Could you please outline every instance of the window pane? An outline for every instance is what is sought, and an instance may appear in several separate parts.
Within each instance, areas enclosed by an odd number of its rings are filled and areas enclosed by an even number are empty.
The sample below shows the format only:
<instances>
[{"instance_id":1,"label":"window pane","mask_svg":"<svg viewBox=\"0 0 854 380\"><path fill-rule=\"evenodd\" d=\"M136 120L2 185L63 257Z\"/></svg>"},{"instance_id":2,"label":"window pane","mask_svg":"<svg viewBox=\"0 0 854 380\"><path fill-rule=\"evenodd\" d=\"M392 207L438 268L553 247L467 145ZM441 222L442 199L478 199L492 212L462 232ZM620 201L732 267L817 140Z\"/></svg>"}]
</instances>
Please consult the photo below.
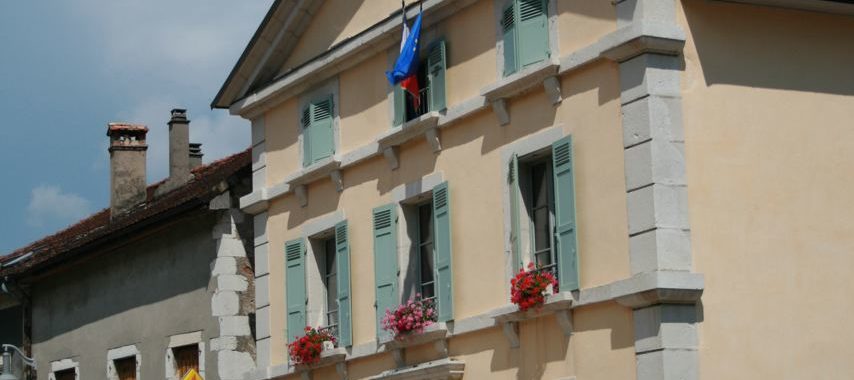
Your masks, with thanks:
<instances>
[{"instance_id":1,"label":"window pane","mask_svg":"<svg viewBox=\"0 0 854 380\"><path fill-rule=\"evenodd\" d=\"M337 290L336 253L336 247L334 238L332 239L328 239L326 243L326 272L324 273L327 297L326 301L327 311L337 310ZM327 321L327 325L337 324L337 316L330 315Z\"/></svg>"},{"instance_id":2,"label":"window pane","mask_svg":"<svg viewBox=\"0 0 854 380\"><path fill-rule=\"evenodd\" d=\"M136 380L136 357L129 357L127 358L119 359L114 361L114 366L119 380Z\"/></svg>"},{"instance_id":3,"label":"window pane","mask_svg":"<svg viewBox=\"0 0 854 380\"><path fill-rule=\"evenodd\" d=\"M199 354L198 345L188 345L190 346L177 347L172 349L174 358L176 365L176 377L183 378L188 373L190 369L194 369L197 373L199 370Z\"/></svg>"},{"instance_id":4,"label":"window pane","mask_svg":"<svg viewBox=\"0 0 854 380\"><path fill-rule=\"evenodd\" d=\"M419 207L419 243L424 244L432 241L433 231L432 204L428 203Z\"/></svg>"},{"instance_id":5,"label":"window pane","mask_svg":"<svg viewBox=\"0 0 854 380\"><path fill-rule=\"evenodd\" d=\"M548 207L543 207L534 210L533 220L534 226L534 243L535 251L539 251L550 248L550 241L549 212Z\"/></svg>"},{"instance_id":6,"label":"window pane","mask_svg":"<svg viewBox=\"0 0 854 380\"><path fill-rule=\"evenodd\" d=\"M429 298L434 296L434 275L433 270L434 266L433 249L433 243L422 245L420 255L420 275L422 287L421 292L423 298Z\"/></svg>"},{"instance_id":7,"label":"window pane","mask_svg":"<svg viewBox=\"0 0 854 380\"><path fill-rule=\"evenodd\" d=\"M54 373L55 379L58 380L75 380L76 378L75 370L73 369L68 369L70 370L65 370L57 372Z\"/></svg>"}]
</instances>

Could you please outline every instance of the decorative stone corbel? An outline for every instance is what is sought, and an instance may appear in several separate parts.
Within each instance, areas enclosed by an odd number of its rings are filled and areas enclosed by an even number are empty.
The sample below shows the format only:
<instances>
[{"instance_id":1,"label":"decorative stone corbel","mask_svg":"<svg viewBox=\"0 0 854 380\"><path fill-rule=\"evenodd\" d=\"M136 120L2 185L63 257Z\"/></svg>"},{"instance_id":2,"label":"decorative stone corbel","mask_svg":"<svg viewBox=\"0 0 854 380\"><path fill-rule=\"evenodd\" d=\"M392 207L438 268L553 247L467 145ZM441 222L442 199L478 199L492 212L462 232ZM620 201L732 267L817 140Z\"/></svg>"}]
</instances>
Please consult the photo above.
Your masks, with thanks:
<instances>
[{"instance_id":1,"label":"decorative stone corbel","mask_svg":"<svg viewBox=\"0 0 854 380\"><path fill-rule=\"evenodd\" d=\"M560 83L559 79L555 76L547 77L543 82L545 92L551 101L553 105L559 105L562 101L562 95L561 90Z\"/></svg>"},{"instance_id":2,"label":"decorative stone corbel","mask_svg":"<svg viewBox=\"0 0 854 380\"><path fill-rule=\"evenodd\" d=\"M294 190L294 192L297 197L299 203L301 207L306 207L308 203L308 201L307 186L304 184L300 184L302 185L297 185Z\"/></svg>"},{"instance_id":3,"label":"decorative stone corbel","mask_svg":"<svg viewBox=\"0 0 854 380\"><path fill-rule=\"evenodd\" d=\"M441 339L434 342L434 347L437 352L440 356L441 357L447 357L449 352L448 347L448 343L447 339Z\"/></svg>"},{"instance_id":4,"label":"decorative stone corbel","mask_svg":"<svg viewBox=\"0 0 854 380\"><path fill-rule=\"evenodd\" d=\"M436 153L440 152L442 149L440 140L439 136L439 132L437 128L430 128L425 133L425 137L428 143L431 147L433 152Z\"/></svg>"},{"instance_id":5,"label":"decorative stone corbel","mask_svg":"<svg viewBox=\"0 0 854 380\"><path fill-rule=\"evenodd\" d=\"M336 364L336 371L338 374L341 380L346 380L350 379L348 377L347 366L345 362L341 362Z\"/></svg>"},{"instance_id":6,"label":"decorative stone corbel","mask_svg":"<svg viewBox=\"0 0 854 380\"><path fill-rule=\"evenodd\" d=\"M396 146L386 147L383 151L383 155L389 164L392 170L396 170L399 166L399 148Z\"/></svg>"},{"instance_id":7,"label":"decorative stone corbel","mask_svg":"<svg viewBox=\"0 0 854 380\"><path fill-rule=\"evenodd\" d=\"M504 322L502 327L505 336L508 340L510 344L511 348L518 348L520 345L518 330L518 322L512 321L507 321L509 322Z\"/></svg>"},{"instance_id":8,"label":"decorative stone corbel","mask_svg":"<svg viewBox=\"0 0 854 380\"><path fill-rule=\"evenodd\" d=\"M510 123L510 117L507 108L505 99L501 98L492 101L491 104L493 111L498 119L502 127Z\"/></svg>"},{"instance_id":9,"label":"decorative stone corbel","mask_svg":"<svg viewBox=\"0 0 854 380\"><path fill-rule=\"evenodd\" d=\"M306 371L301 372L301 380L310 380L312 379L311 372L310 370L306 370Z\"/></svg>"},{"instance_id":10,"label":"decorative stone corbel","mask_svg":"<svg viewBox=\"0 0 854 380\"><path fill-rule=\"evenodd\" d=\"M566 337L570 337L573 333L573 329L571 313L570 308L565 310L559 310L555 312L555 316L559 325L563 331Z\"/></svg>"},{"instance_id":11,"label":"decorative stone corbel","mask_svg":"<svg viewBox=\"0 0 854 380\"><path fill-rule=\"evenodd\" d=\"M334 185L335 185L337 192L342 192L344 187L343 186L343 182L341 170L333 170L330 174L330 178Z\"/></svg>"},{"instance_id":12,"label":"decorative stone corbel","mask_svg":"<svg viewBox=\"0 0 854 380\"><path fill-rule=\"evenodd\" d=\"M403 368L405 365L405 353L404 348L397 348L393 350L392 351L392 355L395 362L398 368Z\"/></svg>"}]
</instances>

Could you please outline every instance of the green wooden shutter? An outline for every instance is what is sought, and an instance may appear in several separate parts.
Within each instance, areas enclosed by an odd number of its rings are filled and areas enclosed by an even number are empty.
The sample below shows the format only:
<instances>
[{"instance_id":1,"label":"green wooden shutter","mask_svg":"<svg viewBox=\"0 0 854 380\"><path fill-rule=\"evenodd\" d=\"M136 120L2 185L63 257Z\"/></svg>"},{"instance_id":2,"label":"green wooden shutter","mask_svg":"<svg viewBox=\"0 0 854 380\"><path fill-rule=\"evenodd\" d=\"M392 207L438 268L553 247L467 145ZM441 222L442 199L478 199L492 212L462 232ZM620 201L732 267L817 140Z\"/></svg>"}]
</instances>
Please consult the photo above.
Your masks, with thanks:
<instances>
[{"instance_id":1,"label":"green wooden shutter","mask_svg":"<svg viewBox=\"0 0 854 380\"><path fill-rule=\"evenodd\" d=\"M335 226L337 265L337 285L339 329L338 334L339 346L344 347L352 345L352 332L350 274L350 258L348 232L347 221L342 221Z\"/></svg>"},{"instance_id":2,"label":"green wooden shutter","mask_svg":"<svg viewBox=\"0 0 854 380\"><path fill-rule=\"evenodd\" d=\"M516 41L517 37L516 30L516 22L515 1L504 9L502 19L503 41L504 67L504 76L511 75L517 71L517 45Z\"/></svg>"},{"instance_id":3,"label":"green wooden shutter","mask_svg":"<svg viewBox=\"0 0 854 380\"><path fill-rule=\"evenodd\" d=\"M446 69L447 65L446 52L446 46L445 41L441 40L433 44L428 55L427 62L428 68L429 104L429 111L439 111L446 108Z\"/></svg>"},{"instance_id":4,"label":"green wooden shutter","mask_svg":"<svg viewBox=\"0 0 854 380\"><path fill-rule=\"evenodd\" d=\"M330 157L334 154L334 120L333 116L334 106L332 98L329 98L312 104L312 118L310 138L311 154L312 163Z\"/></svg>"},{"instance_id":5,"label":"green wooden shutter","mask_svg":"<svg viewBox=\"0 0 854 380\"><path fill-rule=\"evenodd\" d=\"M514 153L510 161L508 171L508 188L510 200L510 225L511 229L510 234L511 257L514 274L522 267L521 259L520 218L520 207L519 180L518 157Z\"/></svg>"},{"instance_id":6,"label":"green wooden shutter","mask_svg":"<svg viewBox=\"0 0 854 380\"><path fill-rule=\"evenodd\" d=\"M296 337L301 336L306 325L306 304L307 300L305 276L305 248L302 239L299 239L290 241L285 244L286 264L286 293L288 342L292 342Z\"/></svg>"},{"instance_id":7,"label":"green wooden shutter","mask_svg":"<svg viewBox=\"0 0 854 380\"><path fill-rule=\"evenodd\" d=\"M392 127L398 127L403 125L406 120L406 101L405 92L400 85L393 85L393 96L394 116L393 123Z\"/></svg>"},{"instance_id":8,"label":"green wooden shutter","mask_svg":"<svg viewBox=\"0 0 854 380\"><path fill-rule=\"evenodd\" d=\"M450 214L450 200L448 183L445 182L433 188L434 245L435 255L435 278L438 318L439 322L445 322L453 319L453 287L452 252Z\"/></svg>"},{"instance_id":9,"label":"green wooden shutter","mask_svg":"<svg viewBox=\"0 0 854 380\"><path fill-rule=\"evenodd\" d=\"M308 166L312 163L311 142L311 113L312 107L310 103L303 109L301 118L300 122L303 129L302 131L303 143L303 166Z\"/></svg>"},{"instance_id":10,"label":"green wooden shutter","mask_svg":"<svg viewBox=\"0 0 854 380\"><path fill-rule=\"evenodd\" d=\"M398 276L399 272L397 252L397 214L396 205L392 204L373 209L374 245L375 281L376 289L376 316L377 336L382 337L389 337L388 333L382 330L381 321L387 309L393 309L399 304L398 283Z\"/></svg>"},{"instance_id":11,"label":"green wooden shutter","mask_svg":"<svg viewBox=\"0 0 854 380\"><path fill-rule=\"evenodd\" d=\"M519 59L519 66L524 67L536 63L541 62L549 56L549 41L548 24L547 5L546 0L517 0L518 39Z\"/></svg>"},{"instance_id":12,"label":"green wooden shutter","mask_svg":"<svg viewBox=\"0 0 854 380\"><path fill-rule=\"evenodd\" d=\"M576 217L572 144L571 135L552 143L552 156L554 167L555 205L555 238L558 261L559 285L561 291L577 290L579 286Z\"/></svg>"}]
</instances>

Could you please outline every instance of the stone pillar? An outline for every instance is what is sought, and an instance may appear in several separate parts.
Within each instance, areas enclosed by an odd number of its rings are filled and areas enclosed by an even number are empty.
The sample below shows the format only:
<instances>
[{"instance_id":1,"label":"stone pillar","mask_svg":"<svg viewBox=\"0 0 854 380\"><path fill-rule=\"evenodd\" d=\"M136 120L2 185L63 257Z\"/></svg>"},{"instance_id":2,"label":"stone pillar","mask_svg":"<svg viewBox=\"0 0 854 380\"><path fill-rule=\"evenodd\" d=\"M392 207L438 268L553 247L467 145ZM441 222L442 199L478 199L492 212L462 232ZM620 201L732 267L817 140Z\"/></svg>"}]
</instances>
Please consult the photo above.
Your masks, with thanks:
<instances>
[{"instance_id":1,"label":"stone pillar","mask_svg":"<svg viewBox=\"0 0 854 380\"><path fill-rule=\"evenodd\" d=\"M211 280L214 290L211 300L212 317L219 319L219 336L210 340L210 350L216 353L219 378L223 380L242 380L245 373L254 370L255 343L252 337L249 318L255 307L252 301L253 283L249 263L242 240L238 233L237 224L243 222L243 213L236 209L226 208L222 211L220 220L214 229L213 237L216 241L217 256L212 266ZM230 203L230 195L227 191L211 202L211 208L217 209Z\"/></svg>"},{"instance_id":2,"label":"stone pillar","mask_svg":"<svg viewBox=\"0 0 854 380\"><path fill-rule=\"evenodd\" d=\"M110 156L110 198L111 218L123 213L135 206L146 201L146 153L147 149L146 138L148 128L144 126L124 123L109 123L107 133L110 140L109 152Z\"/></svg>"},{"instance_id":3,"label":"stone pillar","mask_svg":"<svg viewBox=\"0 0 854 380\"><path fill-rule=\"evenodd\" d=\"M171 117L168 123L169 129L169 182L172 182L176 186L187 182L190 177L190 158L189 125L190 121L187 118L185 109L176 109L171 110Z\"/></svg>"},{"instance_id":4,"label":"stone pillar","mask_svg":"<svg viewBox=\"0 0 854 380\"><path fill-rule=\"evenodd\" d=\"M691 271L692 263L690 237L680 81L682 62L679 56L643 53L619 62L627 203L630 263L633 275L661 271ZM666 300L634 308L635 346L638 380L690 380L699 378L697 323L699 319L697 306L693 304L668 304ZM676 0L622 0L617 2L618 25L622 27L640 26L676 28Z\"/></svg>"}]
</instances>

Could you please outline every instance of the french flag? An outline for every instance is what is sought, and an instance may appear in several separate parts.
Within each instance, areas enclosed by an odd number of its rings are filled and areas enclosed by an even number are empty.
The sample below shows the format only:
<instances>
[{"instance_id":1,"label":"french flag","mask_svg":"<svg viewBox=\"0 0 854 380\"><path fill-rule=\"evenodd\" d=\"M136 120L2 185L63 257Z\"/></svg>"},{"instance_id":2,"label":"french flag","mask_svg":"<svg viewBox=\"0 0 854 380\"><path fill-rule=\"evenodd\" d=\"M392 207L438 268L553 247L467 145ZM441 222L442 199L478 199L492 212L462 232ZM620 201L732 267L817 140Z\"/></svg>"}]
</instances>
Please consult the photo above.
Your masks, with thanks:
<instances>
[{"instance_id":1,"label":"french flag","mask_svg":"<svg viewBox=\"0 0 854 380\"><path fill-rule=\"evenodd\" d=\"M413 96L413 106L417 109L420 105L420 87L417 79L419 51L420 47L420 36L422 21L422 15L420 12L410 30L407 24L405 8L403 11L403 33L401 43L400 54L394 66L392 71L387 71L386 75L390 83L394 86L398 84Z\"/></svg>"}]
</instances>

